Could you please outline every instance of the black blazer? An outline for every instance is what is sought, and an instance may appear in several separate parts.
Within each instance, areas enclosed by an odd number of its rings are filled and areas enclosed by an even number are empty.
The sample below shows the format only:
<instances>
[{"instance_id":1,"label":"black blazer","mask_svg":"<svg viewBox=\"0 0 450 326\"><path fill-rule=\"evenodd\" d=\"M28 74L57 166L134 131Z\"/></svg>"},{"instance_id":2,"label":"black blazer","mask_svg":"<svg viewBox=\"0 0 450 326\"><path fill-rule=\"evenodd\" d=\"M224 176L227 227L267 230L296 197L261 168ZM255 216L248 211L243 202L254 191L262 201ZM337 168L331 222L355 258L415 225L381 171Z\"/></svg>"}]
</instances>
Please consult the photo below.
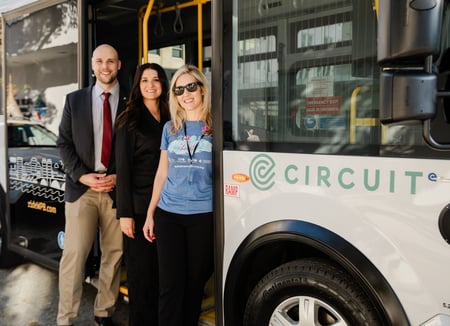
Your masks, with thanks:
<instances>
[{"instance_id":1,"label":"black blazer","mask_svg":"<svg viewBox=\"0 0 450 326\"><path fill-rule=\"evenodd\" d=\"M164 125L170 117L161 112L160 123L155 119L145 107L140 108L137 126L133 130L129 131L129 124L118 129L116 133L116 151L121 154L116 156L116 165L117 169L116 173L117 205L117 218L124 217L133 217L136 221L136 217L145 217L152 193L154 179L159 162L162 131Z\"/></svg>"},{"instance_id":2,"label":"black blazer","mask_svg":"<svg viewBox=\"0 0 450 326\"><path fill-rule=\"evenodd\" d=\"M57 145L64 167L66 175L65 194L65 200L69 202L76 201L83 193L87 191L88 187L78 181L83 174L95 172L95 156L93 126L92 109L92 93L93 85L73 92L67 95L61 121L59 127L59 133L57 141ZM107 174L115 174L115 157L114 134L113 139L110 161ZM120 89L120 95L116 117L125 109L127 97L124 91ZM114 193L111 194L114 200Z\"/></svg>"}]
</instances>

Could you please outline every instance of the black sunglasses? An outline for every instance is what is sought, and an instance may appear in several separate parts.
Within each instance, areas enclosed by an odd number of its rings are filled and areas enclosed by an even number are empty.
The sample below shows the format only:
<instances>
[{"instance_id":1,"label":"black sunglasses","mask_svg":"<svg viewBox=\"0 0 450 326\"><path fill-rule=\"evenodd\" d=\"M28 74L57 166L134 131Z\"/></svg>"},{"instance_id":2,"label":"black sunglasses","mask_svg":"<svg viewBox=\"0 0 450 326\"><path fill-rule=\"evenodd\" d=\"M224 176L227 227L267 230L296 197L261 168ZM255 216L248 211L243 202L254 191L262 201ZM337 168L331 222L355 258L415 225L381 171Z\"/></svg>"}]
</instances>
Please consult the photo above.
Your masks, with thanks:
<instances>
[{"instance_id":1,"label":"black sunglasses","mask_svg":"<svg viewBox=\"0 0 450 326\"><path fill-rule=\"evenodd\" d=\"M185 88L188 92L194 92L197 90L198 86L202 86L202 83L200 82L193 82L183 86L178 86L173 88L173 91L176 96L180 96L184 94L184 93Z\"/></svg>"}]
</instances>

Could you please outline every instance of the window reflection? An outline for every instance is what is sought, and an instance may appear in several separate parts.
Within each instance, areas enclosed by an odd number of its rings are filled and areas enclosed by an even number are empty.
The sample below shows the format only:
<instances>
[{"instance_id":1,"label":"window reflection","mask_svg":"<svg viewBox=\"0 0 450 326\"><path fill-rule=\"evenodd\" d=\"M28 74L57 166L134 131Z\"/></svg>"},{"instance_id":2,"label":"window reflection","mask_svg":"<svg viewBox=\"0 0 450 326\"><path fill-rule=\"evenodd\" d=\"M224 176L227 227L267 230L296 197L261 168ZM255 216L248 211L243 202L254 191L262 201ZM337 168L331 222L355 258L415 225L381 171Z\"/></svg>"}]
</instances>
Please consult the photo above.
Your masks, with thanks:
<instances>
[{"instance_id":1,"label":"window reflection","mask_svg":"<svg viewBox=\"0 0 450 326\"><path fill-rule=\"evenodd\" d=\"M50 130L56 133L63 108L65 95L69 92L78 88L77 75L77 49L78 37L76 1L69 1L56 5L40 9L35 12L22 16L13 14L7 17L4 34L6 65L5 73L8 78L7 88L7 116L26 119L38 122L46 126Z\"/></svg>"}]
</instances>

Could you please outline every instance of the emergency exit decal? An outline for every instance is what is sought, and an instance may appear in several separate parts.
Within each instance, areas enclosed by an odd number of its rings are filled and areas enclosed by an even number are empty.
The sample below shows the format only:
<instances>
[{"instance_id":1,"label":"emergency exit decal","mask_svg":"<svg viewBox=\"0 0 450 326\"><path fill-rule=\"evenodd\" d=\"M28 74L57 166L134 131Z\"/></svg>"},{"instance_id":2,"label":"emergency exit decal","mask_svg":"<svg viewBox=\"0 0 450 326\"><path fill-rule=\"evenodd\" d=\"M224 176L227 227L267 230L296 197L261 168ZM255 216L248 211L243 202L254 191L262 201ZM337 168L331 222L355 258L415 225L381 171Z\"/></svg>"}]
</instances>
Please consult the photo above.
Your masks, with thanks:
<instances>
[{"instance_id":1,"label":"emergency exit decal","mask_svg":"<svg viewBox=\"0 0 450 326\"><path fill-rule=\"evenodd\" d=\"M306 100L305 98L306 114L309 115L316 115L341 114L341 96L334 96L334 79L330 76L323 76L321 77L309 77L308 84L306 90Z\"/></svg>"}]
</instances>

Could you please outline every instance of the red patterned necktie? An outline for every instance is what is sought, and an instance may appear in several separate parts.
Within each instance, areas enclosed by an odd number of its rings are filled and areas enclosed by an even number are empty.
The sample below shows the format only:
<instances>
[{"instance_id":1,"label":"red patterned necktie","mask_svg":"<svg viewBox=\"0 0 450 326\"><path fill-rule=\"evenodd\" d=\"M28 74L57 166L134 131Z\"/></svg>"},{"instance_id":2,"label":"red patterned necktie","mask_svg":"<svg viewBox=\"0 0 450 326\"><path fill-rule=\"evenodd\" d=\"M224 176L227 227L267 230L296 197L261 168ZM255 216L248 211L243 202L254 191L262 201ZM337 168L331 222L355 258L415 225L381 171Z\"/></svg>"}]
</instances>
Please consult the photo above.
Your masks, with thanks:
<instances>
[{"instance_id":1,"label":"red patterned necktie","mask_svg":"<svg viewBox=\"0 0 450 326\"><path fill-rule=\"evenodd\" d=\"M102 143L101 162L107 169L108 165L111 151L112 139L112 125L111 110L109 102L109 98L111 94L107 92L104 92L103 111L103 134Z\"/></svg>"}]
</instances>

